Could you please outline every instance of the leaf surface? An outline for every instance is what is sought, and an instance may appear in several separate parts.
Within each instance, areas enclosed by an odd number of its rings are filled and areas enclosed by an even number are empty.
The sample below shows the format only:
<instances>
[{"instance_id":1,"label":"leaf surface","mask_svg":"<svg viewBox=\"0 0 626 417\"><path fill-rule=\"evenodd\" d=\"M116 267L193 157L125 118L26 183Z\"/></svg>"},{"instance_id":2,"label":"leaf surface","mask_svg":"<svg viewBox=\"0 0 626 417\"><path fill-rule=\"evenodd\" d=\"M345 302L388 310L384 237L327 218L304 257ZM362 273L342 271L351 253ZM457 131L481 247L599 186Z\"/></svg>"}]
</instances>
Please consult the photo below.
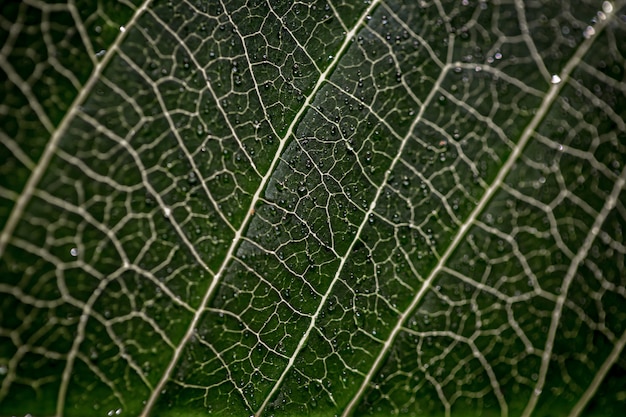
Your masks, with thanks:
<instances>
[{"instance_id":1,"label":"leaf surface","mask_svg":"<svg viewBox=\"0 0 626 417\"><path fill-rule=\"evenodd\" d=\"M626 405L624 344L626 340L624 237L626 164L626 23L624 1L544 2L500 1L254 1L79 3L28 2L2 5L0 67L3 71L0 182L0 415L73 416L136 415L483 415L619 415Z\"/></svg>"}]
</instances>

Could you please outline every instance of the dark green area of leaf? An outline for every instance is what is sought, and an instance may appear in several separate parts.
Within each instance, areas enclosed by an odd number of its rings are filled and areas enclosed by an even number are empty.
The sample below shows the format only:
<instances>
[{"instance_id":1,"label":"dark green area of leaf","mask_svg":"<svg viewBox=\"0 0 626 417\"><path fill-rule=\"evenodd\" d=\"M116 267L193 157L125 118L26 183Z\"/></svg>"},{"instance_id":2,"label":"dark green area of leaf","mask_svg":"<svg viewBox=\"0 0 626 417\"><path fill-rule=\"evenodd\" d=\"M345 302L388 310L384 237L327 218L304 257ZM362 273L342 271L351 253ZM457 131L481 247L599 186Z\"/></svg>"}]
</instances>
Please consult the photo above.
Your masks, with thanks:
<instances>
[{"instance_id":1,"label":"dark green area of leaf","mask_svg":"<svg viewBox=\"0 0 626 417\"><path fill-rule=\"evenodd\" d=\"M6 3L0 9L0 176L0 415L70 416L155 415L367 415L554 416L580 412L593 416L620 415L626 405L625 314L626 142L626 10L622 2L571 2L379 1L252 1L157 2Z\"/></svg>"}]
</instances>

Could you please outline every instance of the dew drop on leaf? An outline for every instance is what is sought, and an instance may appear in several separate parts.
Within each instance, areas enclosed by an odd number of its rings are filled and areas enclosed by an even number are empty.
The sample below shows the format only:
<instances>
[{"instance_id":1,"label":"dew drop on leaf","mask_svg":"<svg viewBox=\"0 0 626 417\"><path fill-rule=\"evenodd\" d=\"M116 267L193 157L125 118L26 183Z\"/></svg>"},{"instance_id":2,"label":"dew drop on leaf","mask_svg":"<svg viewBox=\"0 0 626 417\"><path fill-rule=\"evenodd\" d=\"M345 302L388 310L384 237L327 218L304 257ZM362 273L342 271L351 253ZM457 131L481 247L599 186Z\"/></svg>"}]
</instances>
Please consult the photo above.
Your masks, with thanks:
<instances>
[{"instance_id":1,"label":"dew drop on leaf","mask_svg":"<svg viewBox=\"0 0 626 417\"><path fill-rule=\"evenodd\" d=\"M595 29L591 26L587 26L583 33L584 38L587 39L591 38L596 33Z\"/></svg>"}]
</instances>

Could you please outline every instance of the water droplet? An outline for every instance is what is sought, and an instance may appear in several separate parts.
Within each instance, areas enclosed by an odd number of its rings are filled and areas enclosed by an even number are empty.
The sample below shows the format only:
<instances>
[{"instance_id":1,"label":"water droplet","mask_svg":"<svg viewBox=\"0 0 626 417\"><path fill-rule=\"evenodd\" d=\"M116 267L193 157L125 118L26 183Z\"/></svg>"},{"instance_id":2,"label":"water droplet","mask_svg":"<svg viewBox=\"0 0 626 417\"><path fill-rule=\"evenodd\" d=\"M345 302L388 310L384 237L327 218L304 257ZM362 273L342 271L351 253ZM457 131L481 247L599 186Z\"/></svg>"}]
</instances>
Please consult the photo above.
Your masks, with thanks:
<instances>
[{"instance_id":1,"label":"water droplet","mask_svg":"<svg viewBox=\"0 0 626 417\"><path fill-rule=\"evenodd\" d=\"M8 369L6 365L0 365L0 375L6 375L8 371Z\"/></svg>"},{"instance_id":2,"label":"water droplet","mask_svg":"<svg viewBox=\"0 0 626 417\"><path fill-rule=\"evenodd\" d=\"M587 26L583 33L584 38L587 39L591 38L596 33L594 28L591 26Z\"/></svg>"},{"instance_id":3,"label":"water droplet","mask_svg":"<svg viewBox=\"0 0 626 417\"><path fill-rule=\"evenodd\" d=\"M95 54L97 58L99 58L105 55L106 51L105 49L102 49Z\"/></svg>"},{"instance_id":4,"label":"water droplet","mask_svg":"<svg viewBox=\"0 0 626 417\"><path fill-rule=\"evenodd\" d=\"M604 13L609 14L613 12L613 7L612 3L608 1L604 1L602 5L602 9Z\"/></svg>"},{"instance_id":5,"label":"water droplet","mask_svg":"<svg viewBox=\"0 0 626 417\"><path fill-rule=\"evenodd\" d=\"M164 215L167 218L169 218L171 214L171 209L168 207L166 207L163 209Z\"/></svg>"},{"instance_id":6,"label":"water droplet","mask_svg":"<svg viewBox=\"0 0 626 417\"><path fill-rule=\"evenodd\" d=\"M72 247L74 248L71 248L70 252L71 256L76 257L78 254L78 249L76 247Z\"/></svg>"},{"instance_id":7,"label":"water droplet","mask_svg":"<svg viewBox=\"0 0 626 417\"><path fill-rule=\"evenodd\" d=\"M119 28L120 32L124 33L126 29L124 26L120 26Z\"/></svg>"},{"instance_id":8,"label":"water droplet","mask_svg":"<svg viewBox=\"0 0 626 417\"><path fill-rule=\"evenodd\" d=\"M551 78L551 83L554 84L559 84L561 82L561 78L557 74L553 74Z\"/></svg>"}]
</instances>

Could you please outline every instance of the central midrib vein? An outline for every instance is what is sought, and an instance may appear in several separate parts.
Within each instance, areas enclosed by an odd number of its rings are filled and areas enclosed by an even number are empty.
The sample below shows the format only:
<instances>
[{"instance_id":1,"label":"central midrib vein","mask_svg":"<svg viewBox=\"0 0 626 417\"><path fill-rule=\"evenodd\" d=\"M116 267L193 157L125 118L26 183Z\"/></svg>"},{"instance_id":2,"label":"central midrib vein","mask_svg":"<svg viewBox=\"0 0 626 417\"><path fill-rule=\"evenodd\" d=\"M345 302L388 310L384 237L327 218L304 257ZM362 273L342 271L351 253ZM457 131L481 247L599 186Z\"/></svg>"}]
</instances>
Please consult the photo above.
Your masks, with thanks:
<instances>
[{"instance_id":1,"label":"central midrib vein","mask_svg":"<svg viewBox=\"0 0 626 417\"><path fill-rule=\"evenodd\" d=\"M346 33L344 40L334 57L332 61L321 75L314 87L293 119L287 130L281 139L275 155L266 173L263 177L252 199L245 216L230 245L223 261L214 277L188 327L181 341L175 350L170 361L158 383L154 388L150 397L147 401L141 416L148 416L174 370L187 344L192 338L195 328L219 285L222 276L233 258L235 252L253 216L255 206L260 201L260 197L280 160L289 138L293 133L299 121L323 84L335 68L341 57L350 45L360 27L371 13L377 7L381 0L373 0L350 31ZM287 368L257 413L261 413L286 374Z\"/></svg>"}]
</instances>

